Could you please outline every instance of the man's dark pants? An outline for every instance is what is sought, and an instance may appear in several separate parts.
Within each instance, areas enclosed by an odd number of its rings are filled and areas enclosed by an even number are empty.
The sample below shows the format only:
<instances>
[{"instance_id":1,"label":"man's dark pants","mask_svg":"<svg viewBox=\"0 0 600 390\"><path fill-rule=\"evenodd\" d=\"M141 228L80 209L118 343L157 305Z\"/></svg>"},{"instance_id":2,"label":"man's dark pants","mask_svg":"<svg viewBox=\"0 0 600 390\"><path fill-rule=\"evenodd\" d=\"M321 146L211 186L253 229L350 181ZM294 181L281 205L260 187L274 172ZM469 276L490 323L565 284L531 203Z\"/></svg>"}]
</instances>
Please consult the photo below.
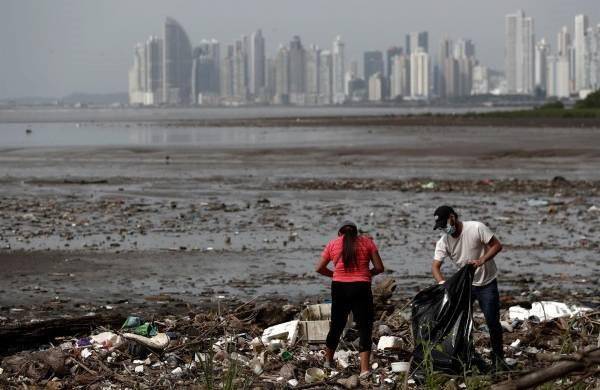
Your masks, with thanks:
<instances>
[{"instance_id":1,"label":"man's dark pants","mask_svg":"<svg viewBox=\"0 0 600 390\"><path fill-rule=\"evenodd\" d=\"M500 305L498 288L496 278L491 282L484 286L472 286L472 299L478 301L480 308L484 315L489 330L491 345L495 359L503 359L504 355L503 350L503 331L500 322Z\"/></svg>"}]
</instances>

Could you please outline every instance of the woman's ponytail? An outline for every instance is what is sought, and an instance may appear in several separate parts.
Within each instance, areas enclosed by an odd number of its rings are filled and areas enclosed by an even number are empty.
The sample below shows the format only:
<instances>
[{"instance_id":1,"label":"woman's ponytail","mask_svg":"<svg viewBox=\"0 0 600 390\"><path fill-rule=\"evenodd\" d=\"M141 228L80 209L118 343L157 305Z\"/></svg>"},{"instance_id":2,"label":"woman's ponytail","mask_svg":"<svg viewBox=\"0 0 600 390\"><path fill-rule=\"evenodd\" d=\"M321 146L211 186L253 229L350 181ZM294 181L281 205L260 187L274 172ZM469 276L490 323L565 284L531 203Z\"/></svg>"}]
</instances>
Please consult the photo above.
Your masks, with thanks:
<instances>
[{"instance_id":1,"label":"woman's ponytail","mask_svg":"<svg viewBox=\"0 0 600 390\"><path fill-rule=\"evenodd\" d=\"M353 268L357 266L356 243L358 235L358 231L356 227L357 226L347 225L343 227L339 231L343 236L343 244L342 257L344 268L348 269Z\"/></svg>"}]
</instances>

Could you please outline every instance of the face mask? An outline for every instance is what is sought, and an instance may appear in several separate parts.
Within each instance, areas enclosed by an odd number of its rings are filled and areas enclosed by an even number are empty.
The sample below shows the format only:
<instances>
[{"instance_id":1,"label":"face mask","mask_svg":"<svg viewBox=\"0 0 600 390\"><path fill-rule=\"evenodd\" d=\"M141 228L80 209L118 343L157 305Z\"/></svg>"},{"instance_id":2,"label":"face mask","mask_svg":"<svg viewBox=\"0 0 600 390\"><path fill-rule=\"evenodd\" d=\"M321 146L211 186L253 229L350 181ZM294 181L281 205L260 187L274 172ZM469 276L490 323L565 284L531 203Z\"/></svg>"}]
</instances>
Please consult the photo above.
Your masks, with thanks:
<instances>
[{"instance_id":1,"label":"face mask","mask_svg":"<svg viewBox=\"0 0 600 390\"><path fill-rule=\"evenodd\" d=\"M444 229L444 232L448 235L453 235L456 231L456 227L453 225L448 224Z\"/></svg>"}]
</instances>

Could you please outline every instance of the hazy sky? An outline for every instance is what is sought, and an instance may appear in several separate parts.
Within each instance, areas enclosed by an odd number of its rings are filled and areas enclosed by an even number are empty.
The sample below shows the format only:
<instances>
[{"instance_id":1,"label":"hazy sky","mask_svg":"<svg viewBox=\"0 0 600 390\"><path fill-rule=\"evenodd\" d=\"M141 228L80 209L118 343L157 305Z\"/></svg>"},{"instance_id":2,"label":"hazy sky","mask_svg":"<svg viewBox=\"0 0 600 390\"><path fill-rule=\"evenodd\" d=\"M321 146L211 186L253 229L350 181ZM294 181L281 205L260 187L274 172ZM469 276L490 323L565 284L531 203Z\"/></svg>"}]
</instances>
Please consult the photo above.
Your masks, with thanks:
<instances>
[{"instance_id":1,"label":"hazy sky","mask_svg":"<svg viewBox=\"0 0 600 390\"><path fill-rule=\"evenodd\" d=\"M287 43L293 35L300 35L304 44L314 43L323 48L329 48L334 37L341 33L347 48L347 60L361 60L363 50L382 50L392 45L404 45L404 34L409 31L426 30L430 31L430 51L437 52L438 40L443 35L471 38L476 44L477 55L482 63L498 69L503 68L504 32L504 15L520 8L535 19L536 39L545 37L555 49L556 33L565 24L572 30L574 16L579 13L587 14L592 25L600 24L600 0L300 0L0 0L0 98L30 96L63 96L74 91L100 93L127 91L127 74L132 61L134 43L145 40L151 34L160 35L164 17L170 16L180 21L194 45L204 38L216 38L223 44L230 43L241 35L262 27L266 39L268 56L274 52L280 43Z\"/></svg>"}]
</instances>

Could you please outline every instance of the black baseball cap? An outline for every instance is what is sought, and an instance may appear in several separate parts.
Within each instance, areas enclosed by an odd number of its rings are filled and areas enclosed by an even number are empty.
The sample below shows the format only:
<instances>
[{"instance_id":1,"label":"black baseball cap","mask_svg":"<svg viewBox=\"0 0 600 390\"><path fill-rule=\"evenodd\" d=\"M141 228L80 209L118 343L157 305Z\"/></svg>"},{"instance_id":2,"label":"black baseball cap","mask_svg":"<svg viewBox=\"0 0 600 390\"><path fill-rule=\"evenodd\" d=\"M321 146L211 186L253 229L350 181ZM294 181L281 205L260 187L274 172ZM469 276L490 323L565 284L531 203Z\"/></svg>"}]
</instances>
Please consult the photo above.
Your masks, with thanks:
<instances>
[{"instance_id":1,"label":"black baseball cap","mask_svg":"<svg viewBox=\"0 0 600 390\"><path fill-rule=\"evenodd\" d=\"M437 208L434 213L434 217L435 221L434 230L446 227L447 221L451 214L457 215L453 208L446 205L444 205Z\"/></svg>"}]
</instances>

